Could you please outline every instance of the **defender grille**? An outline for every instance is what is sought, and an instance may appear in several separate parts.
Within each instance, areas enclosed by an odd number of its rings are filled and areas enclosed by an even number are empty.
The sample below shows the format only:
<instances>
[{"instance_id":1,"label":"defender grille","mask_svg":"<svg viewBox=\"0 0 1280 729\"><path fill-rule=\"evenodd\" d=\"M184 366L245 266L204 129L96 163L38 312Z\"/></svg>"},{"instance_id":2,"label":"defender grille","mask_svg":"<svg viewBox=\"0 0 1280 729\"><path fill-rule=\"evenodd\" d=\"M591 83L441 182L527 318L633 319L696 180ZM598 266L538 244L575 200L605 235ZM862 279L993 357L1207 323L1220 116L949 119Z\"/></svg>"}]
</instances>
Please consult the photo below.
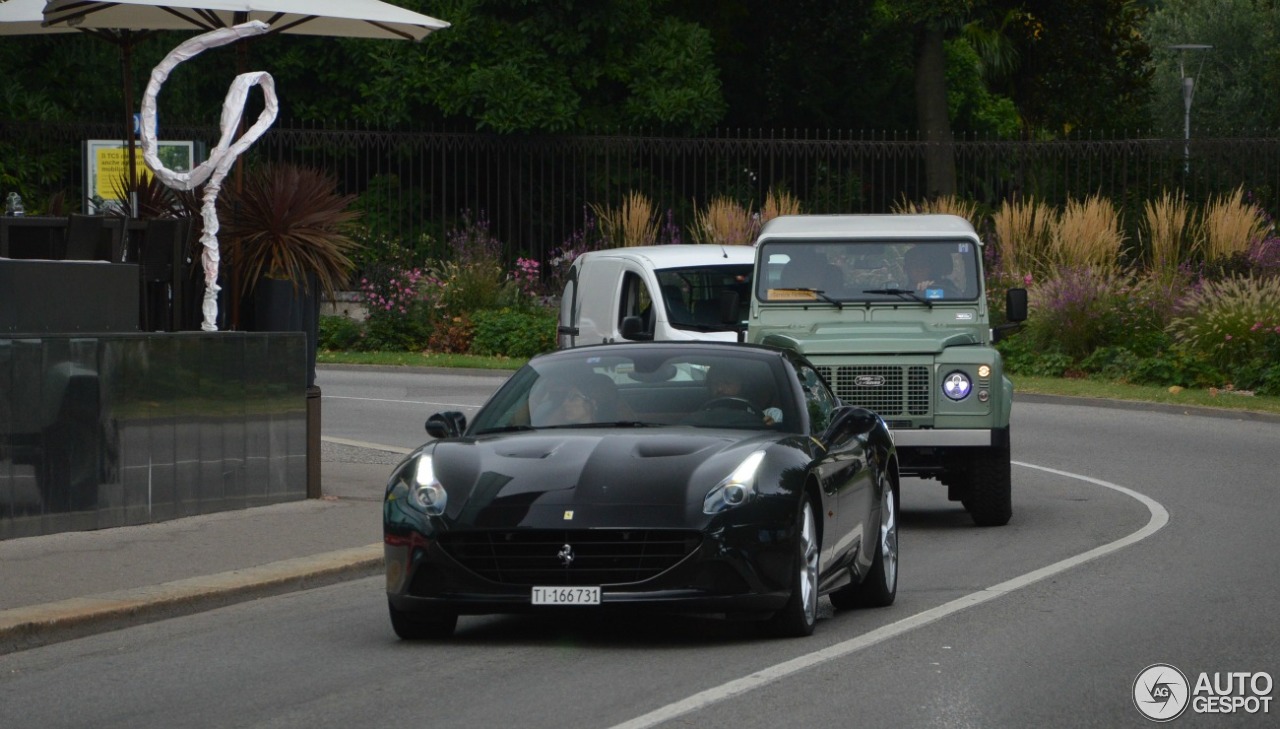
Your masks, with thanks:
<instances>
[{"instance_id":1,"label":"defender grille","mask_svg":"<svg viewBox=\"0 0 1280 729\"><path fill-rule=\"evenodd\" d=\"M438 543L451 557L478 575L498 583L520 585L614 585L638 582L654 577L678 563L696 550L701 541L701 533L685 530L505 530L443 533ZM567 567L558 555L566 544L572 549L573 560Z\"/></svg>"},{"instance_id":2,"label":"defender grille","mask_svg":"<svg viewBox=\"0 0 1280 729\"><path fill-rule=\"evenodd\" d=\"M931 392L929 367L917 365L907 367L870 365L833 366L827 365L816 367L831 385L843 404L868 408L887 419L896 416L925 416L931 412Z\"/></svg>"}]
</instances>

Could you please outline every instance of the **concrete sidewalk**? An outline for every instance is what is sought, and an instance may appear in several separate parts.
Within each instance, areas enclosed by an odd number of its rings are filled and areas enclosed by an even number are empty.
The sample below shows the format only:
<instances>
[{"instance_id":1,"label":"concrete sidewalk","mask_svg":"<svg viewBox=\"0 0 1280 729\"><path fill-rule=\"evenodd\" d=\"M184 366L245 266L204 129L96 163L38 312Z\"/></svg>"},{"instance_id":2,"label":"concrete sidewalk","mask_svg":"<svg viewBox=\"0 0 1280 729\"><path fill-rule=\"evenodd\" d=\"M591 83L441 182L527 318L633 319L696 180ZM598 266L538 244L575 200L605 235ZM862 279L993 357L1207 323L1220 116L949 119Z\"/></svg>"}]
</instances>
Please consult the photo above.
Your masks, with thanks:
<instances>
[{"instance_id":1,"label":"concrete sidewalk","mask_svg":"<svg viewBox=\"0 0 1280 729\"><path fill-rule=\"evenodd\" d=\"M387 478L403 454L322 442L321 471L322 498L192 517L146 525L59 534L0 541L0 654L154 620L206 610L240 601L376 574L382 571L381 500Z\"/></svg>"}]
</instances>

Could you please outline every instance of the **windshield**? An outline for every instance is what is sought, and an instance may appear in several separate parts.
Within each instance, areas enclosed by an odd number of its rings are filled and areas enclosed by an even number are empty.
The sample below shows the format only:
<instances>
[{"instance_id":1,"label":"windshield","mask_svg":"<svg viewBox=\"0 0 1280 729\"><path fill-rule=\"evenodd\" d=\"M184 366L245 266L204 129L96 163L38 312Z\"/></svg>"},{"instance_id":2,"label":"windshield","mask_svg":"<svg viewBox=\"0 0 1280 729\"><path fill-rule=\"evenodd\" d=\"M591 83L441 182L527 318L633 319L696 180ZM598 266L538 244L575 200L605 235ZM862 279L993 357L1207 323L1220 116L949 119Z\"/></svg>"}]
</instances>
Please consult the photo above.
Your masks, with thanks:
<instances>
[{"instance_id":1,"label":"windshield","mask_svg":"<svg viewBox=\"0 0 1280 729\"><path fill-rule=\"evenodd\" d=\"M755 294L763 302L814 301L890 301L917 300L922 302L973 301L980 296L978 246L970 240L883 241L865 240L835 241L803 241L772 240L762 243L758 256L762 270Z\"/></svg>"},{"instance_id":2,"label":"windshield","mask_svg":"<svg viewBox=\"0 0 1280 729\"><path fill-rule=\"evenodd\" d=\"M752 264L736 264L660 269L655 271L670 324L677 328L701 331L728 331L747 319ZM738 309L727 313L729 319L721 310L723 294L730 291L737 292Z\"/></svg>"},{"instance_id":3,"label":"windshield","mask_svg":"<svg viewBox=\"0 0 1280 729\"><path fill-rule=\"evenodd\" d=\"M513 375L476 416L468 433L472 435L513 430L576 427L656 427L681 426L798 431L802 428L788 369L780 358L771 354L727 353L688 347L677 348L618 345L619 354L575 352L536 359Z\"/></svg>"}]
</instances>

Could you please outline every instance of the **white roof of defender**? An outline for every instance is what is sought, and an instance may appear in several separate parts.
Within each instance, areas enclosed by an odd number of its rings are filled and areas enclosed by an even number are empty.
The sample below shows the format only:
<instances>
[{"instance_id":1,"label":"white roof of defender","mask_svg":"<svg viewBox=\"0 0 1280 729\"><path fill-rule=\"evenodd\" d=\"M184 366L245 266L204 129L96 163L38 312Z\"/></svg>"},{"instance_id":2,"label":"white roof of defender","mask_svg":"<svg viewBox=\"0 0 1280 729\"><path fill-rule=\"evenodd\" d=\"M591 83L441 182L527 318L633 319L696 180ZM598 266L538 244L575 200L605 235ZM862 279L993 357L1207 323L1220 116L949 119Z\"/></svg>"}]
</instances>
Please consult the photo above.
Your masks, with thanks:
<instances>
[{"instance_id":1,"label":"white roof of defender","mask_svg":"<svg viewBox=\"0 0 1280 729\"><path fill-rule=\"evenodd\" d=\"M670 244L666 245L641 246L606 249L584 253L580 258L605 258L614 257L645 261L650 268L657 270L695 266L740 264L747 265L753 264L755 251L754 246L740 245L682 244Z\"/></svg>"},{"instance_id":2,"label":"white roof of defender","mask_svg":"<svg viewBox=\"0 0 1280 729\"><path fill-rule=\"evenodd\" d=\"M944 238L967 237L980 242L972 224L963 217L947 214L867 214L863 215L795 215L779 216L767 222L760 233L759 240L767 238L872 238L882 239L901 238Z\"/></svg>"}]
</instances>

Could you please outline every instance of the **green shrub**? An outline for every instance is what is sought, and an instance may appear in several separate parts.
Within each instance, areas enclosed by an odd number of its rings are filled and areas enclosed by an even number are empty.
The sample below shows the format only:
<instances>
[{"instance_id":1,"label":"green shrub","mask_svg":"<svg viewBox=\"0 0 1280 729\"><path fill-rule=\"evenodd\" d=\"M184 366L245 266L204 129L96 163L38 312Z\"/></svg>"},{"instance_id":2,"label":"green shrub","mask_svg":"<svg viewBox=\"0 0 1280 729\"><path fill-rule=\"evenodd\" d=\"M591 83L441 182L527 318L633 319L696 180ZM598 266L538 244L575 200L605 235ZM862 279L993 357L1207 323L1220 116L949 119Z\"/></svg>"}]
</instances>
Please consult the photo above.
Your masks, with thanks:
<instances>
[{"instance_id":1,"label":"green shrub","mask_svg":"<svg viewBox=\"0 0 1280 729\"><path fill-rule=\"evenodd\" d=\"M363 328L360 323L344 316L332 315L324 315L319 318L317 344L319 349L333 351L346 351L358 349L363 333Z\"/></svg>"},{"instance_id":2,"label":"green shrub","mask_svg":"<svg viewBox=\"0 0 1280 729\"><path fill-rule=\"evenodd\" d=\"M545 310L530 312L517 311L510 309L491 309L474 312L474 333L471 345L471 353L481 355L502 355L520 358L526 358L554 348L557 317L555 311Z\"/></svg>"},{"instance_id":3,"label":"green shrub","mask_svg":"<svg viewBox=\"0 0 1280 729\"><path fill-rule=\"evenodd\" d=\"M1089 267L1064 268L1052 277L1038 282L1029 292L1029 317L1020 336L1026 338L1039 350L1060 352L1076 363L1100 347L1123 343L1132 330L1121 314L1127 310L1129 286L1126 274L1106 269L1101 270Z\"/></svg>"}]
</instances>

